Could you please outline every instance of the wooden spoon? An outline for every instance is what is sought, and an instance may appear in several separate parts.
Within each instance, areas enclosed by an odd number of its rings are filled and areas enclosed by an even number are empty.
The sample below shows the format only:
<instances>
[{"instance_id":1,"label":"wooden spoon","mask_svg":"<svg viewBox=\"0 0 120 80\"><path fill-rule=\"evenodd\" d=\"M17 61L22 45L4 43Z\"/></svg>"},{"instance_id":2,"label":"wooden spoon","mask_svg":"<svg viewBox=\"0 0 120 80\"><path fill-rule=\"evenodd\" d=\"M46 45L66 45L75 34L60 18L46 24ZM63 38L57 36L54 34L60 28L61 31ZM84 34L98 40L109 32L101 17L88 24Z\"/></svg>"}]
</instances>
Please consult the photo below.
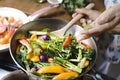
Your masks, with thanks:
<instances>
[{"instance_id":1,"label":"wooden spoon","mask_svg":"<svg viewBox=\"0 0 120 80\"><path fill-rule=\"evenodd\" d=\"M81 18L84 16L81 14L77 14L71 21L62 28L58 30L51 32L54 34L60 37L64 37L63 36L67 29L68 29L76 22ZM93 8L95 4L93 3L91 3L84 8L88 9L92 9Z\"/></svg>"}]
</instances>

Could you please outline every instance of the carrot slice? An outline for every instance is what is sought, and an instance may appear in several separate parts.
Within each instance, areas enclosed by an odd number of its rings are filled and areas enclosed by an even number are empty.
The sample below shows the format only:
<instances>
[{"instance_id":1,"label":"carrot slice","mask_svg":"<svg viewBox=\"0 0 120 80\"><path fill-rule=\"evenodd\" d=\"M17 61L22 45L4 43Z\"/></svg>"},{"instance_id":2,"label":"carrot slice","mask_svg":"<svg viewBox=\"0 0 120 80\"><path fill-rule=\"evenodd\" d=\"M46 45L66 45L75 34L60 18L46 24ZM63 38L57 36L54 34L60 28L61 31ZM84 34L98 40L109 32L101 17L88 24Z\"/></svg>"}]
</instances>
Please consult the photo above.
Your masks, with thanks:
<instances>
[{"instance_id":1,"label":"carrot slice","mask_svg":"<svg viewBox=\"0 0 120 80\"><path fill-rule=\"evenodd\" d=\"M89 45L82 41L81 44L86 47L83 49L86 50L92 47L89 46Z\"/></svg>"},{"instance_id":2,"label":"carrot slice","mask_svg":"<svg viewBox=\"0 0 120 80\"><path fill-rule=\"evenodd\" d=\"M70 35L68 35L63 43L63 47L67 47L70 43L71 42L71 38Z\"/></svg>"}]
</instances>

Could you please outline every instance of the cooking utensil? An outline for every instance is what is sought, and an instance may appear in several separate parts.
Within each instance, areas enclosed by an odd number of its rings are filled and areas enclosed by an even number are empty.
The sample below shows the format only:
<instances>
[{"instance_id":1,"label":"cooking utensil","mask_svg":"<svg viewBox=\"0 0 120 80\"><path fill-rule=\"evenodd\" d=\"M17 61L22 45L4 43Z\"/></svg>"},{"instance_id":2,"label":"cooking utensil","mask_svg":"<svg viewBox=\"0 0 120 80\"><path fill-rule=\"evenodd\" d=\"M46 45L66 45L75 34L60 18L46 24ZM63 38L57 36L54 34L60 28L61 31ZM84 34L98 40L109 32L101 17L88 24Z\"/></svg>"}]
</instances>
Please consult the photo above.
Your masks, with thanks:
<instances>
[{"instance_id":1,"label":"cooking utensil","mask_svg":"<svg viewBox=\"0 0 120 80\"><path fill-rule=\"evenodd\" d=\"M64 1L62 0L47 0L50 4L57 5L55 4L60 4Z\"/></svg>"},{"instance_id":2,"label":"cooking utensil","mask_svg":"<svg viewBox=\"0 0 120 80\"><path fill-rule=\"evenodd\" d=\"M43 15L45 13L59 6L60 5L50 5L50 6L43 8L39 10L28 16L23 12L20 10L14 8L6 7L0 7L0 16L4 16L9 17L10 16L11 18L11 16L16 18L20 18L23 22L23 24L28 23L26 22L32 21ZM7 51L9 47L9 42L8 44L0 45L0 53Z\"/></svg>"},{"instance_id":3,"label":"cooking utensil","mask_svg":"<svg viewBox=\"0 0 120 80\"><path fill-rule=\"evenodd\" d=\"M81 18L84 16L81 14L77 14L73 19L62 28L58 30L51 32L54 34L60 37L62 37L68 28L69 28L76 22ZM94 3L90 3L87 7L86 5L86 9L90 9L94 7Z\"/></svg>"},{"instance_id":4,"label":"cooking utensil","mask_svg":"<svg viewBox=\"0 0 120 80\"><path fill-rule=\"evenodd\" d=\"M7 70L8 71L12 71L20 69L16 66L18 65L6 63L1 63L0 61L0 68L3 69Z\"/></svg>"},{"instance_id":5,"label":"cooking utensil","mask_svg":"<svg viewBox=\"0 0 120 80\"><path fill-rule=\"evenodd\" d=\"M19 44L18 41L20 39L27 38L28 36L28 32L32 30L33 31L37 31L41 30L45 28L47 28L50 30L48 31L53 31L57 29L59 29L66 25L68 22L62 20L56 19L48 19L44 18L44 19L37 20L29 22L30 23L25 24L16 31L12 37L10 43L10 49L9 47L10 54L15 63L17 64L19 68L20 68L31 76L33 77L31 78L35 78L32 80L36 79L35 80L41 79L40 77L32 74L26 70L24 66L23 66L17 62L16 57L17 53L16 55L16 50ZM90 66L83 71L79 76L80 77L89 71L94 65L96 60L97 54L97 48L95 42L92 38L88 38L90 39L86 39L84 42L89 45L96 50L96 52L94 56L93 57L92 61L90 62ZM78 32L82 30L82 28L80 26L76 25L72 26L67 32L72 33L70 34L76 35L77 33Z\"/></svg>"}]
</instances>

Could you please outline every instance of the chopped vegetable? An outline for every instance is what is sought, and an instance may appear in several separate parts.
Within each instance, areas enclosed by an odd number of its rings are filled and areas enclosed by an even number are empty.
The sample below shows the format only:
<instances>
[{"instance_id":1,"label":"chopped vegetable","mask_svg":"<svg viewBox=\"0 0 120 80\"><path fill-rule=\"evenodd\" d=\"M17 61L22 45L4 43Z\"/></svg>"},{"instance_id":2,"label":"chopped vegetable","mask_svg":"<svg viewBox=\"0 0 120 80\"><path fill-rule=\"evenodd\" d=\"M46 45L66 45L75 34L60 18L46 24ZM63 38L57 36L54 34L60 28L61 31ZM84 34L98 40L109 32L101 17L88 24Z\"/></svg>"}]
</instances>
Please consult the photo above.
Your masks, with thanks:
<instances>
[{"instance_id":1,"label":"chopped vegetable","mask_svg":"<svg viewBox=\"0 0 120 80\"><path fill-rule=\"evenodd\" d=\"M40 35L44 35L48 33L47 32L43 32L37 31L29 31L29 33L34 34Z\"/></svg>"},{"instance_id":2,"label":"chopped vegetable","mask_svg":"<svg viewBox=\"0 0 120 80\"><path fill-rule=\"evenodd\" d=\"M28 51L29 54L32 50L32 48L29 42L29 41L26 40L26 39L22 39L18 41L23 45L27 47Z\"/></svg>"},{"instance_id":3,"label":"chopped vegetable","mask_svg":"<svg viewBox=\"0 0 120 80\"><path fill-rule=\"evenodd\" d=\"M39 62L40 61L39 56L35 55L37 56L33 56L31 59L31 61L35 62Z\"/></svg>"},{"instance_id":4,"label":"chopped vegetable","mask_svg":"<svg viewBox=\"0 0 120 80\"><path fill-rule=\"evenodd\" d=\"M45 30L37 31L29 31L30 33L28 36L28 38L19 40L20 44L17 49L16 52L17 52L17 56L16 57L18 62L22 65L29 71L34 74L46 79L53 79L57 80L62 79L71 79L76 77L84 71L91 63L90 61L93 59L94 51L94 49L93 49L89 46L84 43L79 43L77 42L75 37L71 34L68 34L61 38L49 32L48 32L44 29ZM33 67L37 67L38 70L37 70ZM44 34L45 33L47 34ZM41 39L42 38L44 39Z\"/></svg>"},{"instance_id":5,"label":"chopped vegetable","mask_svg":"<svg viewBox=\"0 0 120 80\"><path fill-rule=\"evenodd\" d=\"M30 59L35 55L32 53L30 53L26 55L26 59Z\"/></svg>"},{"instance_id":6,"label":"chopped vegetable","mask_svg":"<svg viewBox=\"0 0 120 80\"><path fill-rule=\"evenodd\" d=\"M85 68L85 65L84 65L86 61L86 58L83 58L79 64L78 62L78 66L81 68Z\"/></svg>"},{"instance_id":7,"label":"chopped vegetable","mask_svg":"<svg viewBox=\"0 0 120 80\"><path fill-rule=\"evenodd\" d=\"M53 62L53 59L52 58L48 58L48 62Z\"/></svg>"},{"instance_id":8,"label":"chopped vegetable","mask_svg":"<svg viewBox=\"0 0 120 80\"><path fill-rule=\"evenodd\" d=\"M30 40L32 40L37 39L37 35L36 34L32 34L32 37L31 35Z\"/></svg>"},{"instance_id":9,"label":"chopped vegetable","mask_svg":"<svg viewBox=\"0 0 120 80\"><path fill-rule=\"evenodd\" d=\"M71 79L77 77L78 77L78 73L74 72L63 72L65 73L61 73L53 78L53 80L65 80L68 79L66 80Z\"/></svg>"},{"instance_id":10,"label":"chopped vegetable","mask_svg":"<svg viewBox=\"0 0 120 80\"><path fill-rule=\"evenodd\" d=\"M33 67L32 70L34 71L38 71L38 67Z\"/></svg>"},{"instance_id":11,"label":"chopped vegetable","mask_svg":"<svg viewBox=\"0 0 120 80\"><path fill-rule=\"evenodd\" d=\"M67 47L70 43L71 42L71 38L70 35L68 35L63 43L63 47Z\"/></svg>"},{"instance_id":12,"label":"chopped vegetable","mask_svg":"<svg viewBox=\"0 0 120 80\"><path fill-rule=\"evenodd\" d=\"M90 25L85 22L82 24L82 25L84 29L88 30L92 28Z\"/></svg>"},{"instance_id":13,"label":"chopped vegetable","mask_svg":"<svg viewBox=\"0 0 120 80\"><path fill-rule=\"evenodd\" d=\"M80 73L82 72L82 68L79 67L68 61L58 57L57 57L55 58L54 59L55 63L59 64L65 67L66 68L74 71Z\"/></svg>"},{"instance_id":14,"label":"chopped vegetable","mask_svg":"<svg viewBox=\"0 0 120 80\"><path fill-rule=\"evenodd\" d=\"M28 59L34 62L36 62L40 61L39 56L32 53L28 53L26 57L26 59Z\"/></svg>"},{"instance_id":15,"label":"chopped vegetable","mask_svg":"<svg viewBox=\"0 0 120 80\"><path fill-rule=\"evenodd\" d=\"M84 42L82 40L81 44L84 46L84 50L86 50L90 48L90 46Z\"/></svg>"},{"instance_id":16,"label":"chopped vegetable","mask_svg":"<svg viewBox=\"0 0 120 80\"><path fill-rule=\"evenodd\" d=\"M86 60L84 64L85 68L86 67L90 64L88 60Z\"/></svg>"},{"instance_id":17,"label":"chopped vegetable","mask_svg":"<svg viewBox=\"0 0 120 80\"><path fill-rule=\"evenodd\" d=\"M46 66L42 68L41 68L36 72L40 74L43 73L63 73L64 72L64 68L59 66Z\"/></svg>"},{"instance_id":18,"label":"chopped vegetable","mask_svg":"<svg viewBox=\"0 0 120 80\"><path fill-rule=\"evenodd\" d=\"M43 55L41 55L40 58L41 61L44 61L45 60L45 56Z\"/></svg>"},{"instance_id":19,"label":"chopped vegetable","mask_svg":"<svg viewBox=\"0 0 120 80\"><path fill-rule=\"evenodd\" d=\"M50 40L49 34L48 36L47 34L42 36L43 40Z\"/></svg>"},{"instance_id":20,"label":"chopped vegetable","mask_svg":"<svg viewBox=\"0 0 120 80\"><path fill-rule=\"evenodd\" d=\"M82 58L82 50L80 48L78 54L77 59L70 59L70 61L75 62L80 62L80 61Z\"/></svg>"}]
</instances>

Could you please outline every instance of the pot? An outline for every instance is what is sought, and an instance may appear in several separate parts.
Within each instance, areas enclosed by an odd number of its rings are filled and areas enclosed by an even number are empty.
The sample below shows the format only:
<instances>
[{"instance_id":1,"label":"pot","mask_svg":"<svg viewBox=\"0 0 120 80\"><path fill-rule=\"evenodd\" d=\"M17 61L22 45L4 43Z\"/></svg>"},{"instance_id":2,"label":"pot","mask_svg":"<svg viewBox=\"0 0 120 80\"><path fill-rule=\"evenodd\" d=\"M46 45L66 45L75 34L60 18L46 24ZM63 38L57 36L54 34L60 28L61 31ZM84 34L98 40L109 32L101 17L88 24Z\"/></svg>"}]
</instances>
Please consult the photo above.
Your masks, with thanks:
<instances>
[{"instance_id":1,"label":"pot","mask_svg":"<svg viewBox=\"0 0 120 80\"><path fill-rule=\"evenodd\" d=\"M20 18L22 20L23 24L28 23L26 22L32 21L43 15L45 13L59 6L60 5L51 5L49 6L44 8L37 11L30 15L29 16L24 13L23 11L13 8L9 7L0 7L0 16L4 16L8 17L11 16L15 18ZM9 44L3 44L5 45L0 45L0 53L7 51L9 47Z\"/></svg>"},{"instance_id":2,"label":"pot","mask_svg":"<svg viewBox=\"0 0 120 80\"><path fill-rule=\"evenodd\" d=\"M27 74L31 76L32 80L41 80L41 78L37 76L32 74L26 70L25 69L24 67L17 62L16 57L17 53L16 55L16 50L18 46L18 44L19 44L17 40L22 39L27 37L28 33L28 31L34 30L37 31L41 30L45 28L49 28L49 31L53 31L61 28L69 22L57 19L53 19L45 18L43 19L35 20L27 23L27 24L22 25L17 31L16 29L16 31L12 37L10 43L10 49L9 47L10 54L12 58L19 68L26 72ZM93 38L90 38L83 41L91 46L90 47L95 49L95 55L93 57L92 61L90 63L89 67L88 67L80 74L78 78L79 78L85 74L89 71L91 70L95 63L97 56L97 48L95 42ZM77 25L72 26L70 29L69 28L67 32L68 32L74 35L77 35L79 31L81 31L83 28Z\"/></svg>"}]
</instances>

